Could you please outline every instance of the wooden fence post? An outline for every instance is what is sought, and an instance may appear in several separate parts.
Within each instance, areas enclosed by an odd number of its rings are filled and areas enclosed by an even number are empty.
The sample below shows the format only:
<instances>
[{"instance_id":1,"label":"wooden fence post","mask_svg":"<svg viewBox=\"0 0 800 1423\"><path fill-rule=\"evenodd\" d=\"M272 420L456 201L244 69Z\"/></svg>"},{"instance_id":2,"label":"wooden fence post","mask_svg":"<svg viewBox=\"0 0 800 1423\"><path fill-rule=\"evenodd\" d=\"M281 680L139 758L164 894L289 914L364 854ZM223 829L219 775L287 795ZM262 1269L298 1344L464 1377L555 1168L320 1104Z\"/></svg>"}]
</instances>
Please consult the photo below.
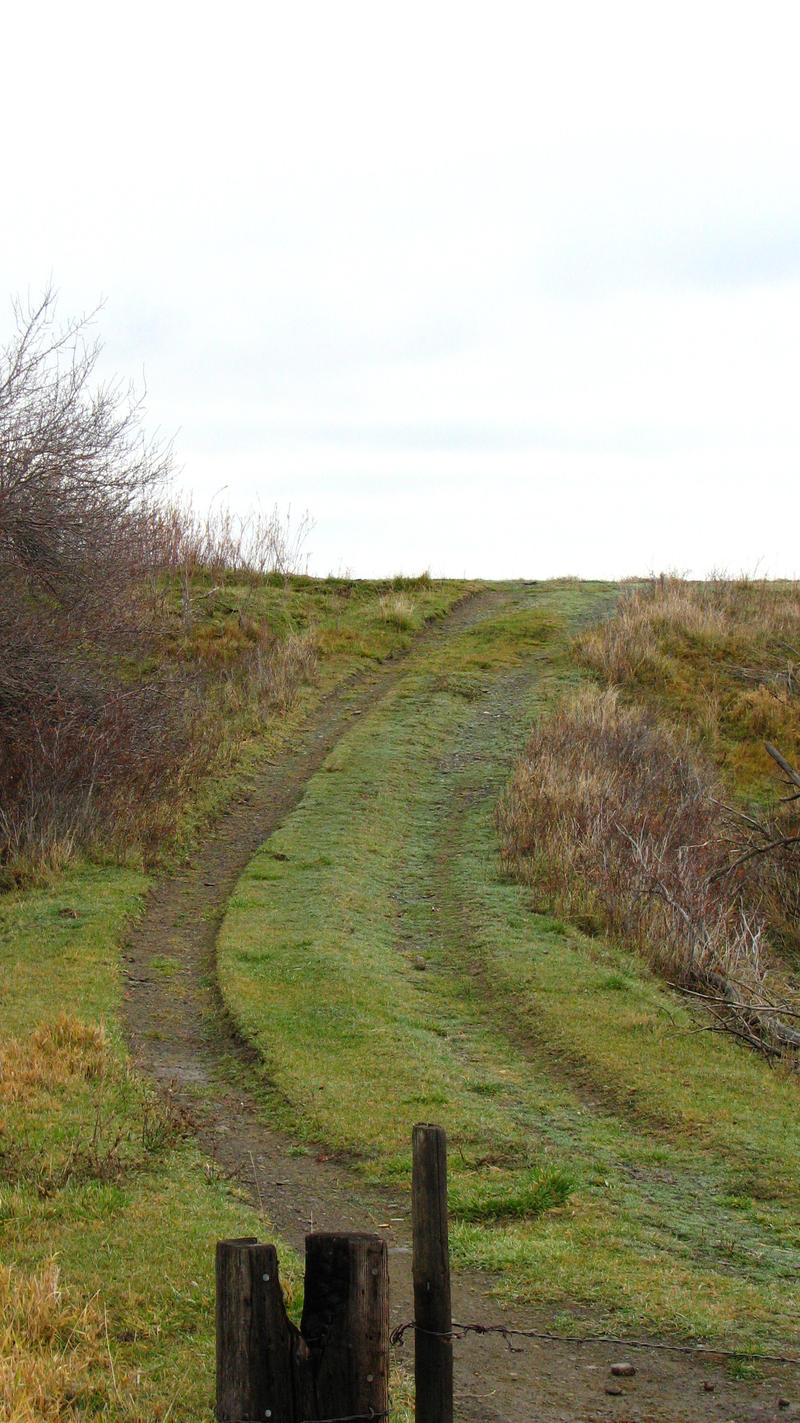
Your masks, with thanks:
<instances>
[{"instance_id":1,"label":"wooden fence post","mask_svg":"<svg viewBox=\"0 0 800 1423\"><path fill-rule=\"evenodd\" d=\"M412 1209L415 1340L416 1423L453 1423L453 1360L447 1200L446 1134L442 1127L418 1123L413 1130Z\"/></svg>"},{"instance_id":2,"label":"wooden fence post","mask_svg":"<svg viewBox=\"0 0 800 1423\"><path fill-rule=\"evenodd\" d=\"M388 1412L389 1310L388 1279L388 1255L386 1242L376 1235L315 1233L306 1237L305 1294L301 1330L308 1352L305 1395L298 1400L306 1411L298 1412L298 1419L368 1418Z\"/></svg>"},{"instance_id":3,"label":"wooden fence post","mask_svg":"<svg viewBox=\"0 0 800 1423\"><path fill-rule=\"evenodd\" d=\"M216 1410L219 1423L248 1423L272 1419L274 1423L294 1423L293 1365L297 1332L287 1319L279 1281L277 1255L273 1245L259 1243L253 1238L218 1241L216 1248Z\"/></svg>"},{"instance_id":4,"label":"wooden fence post","mask_svg":"<svg viewBox=\"0 0 800 1423\"><path fill-rule=\"evenodd\" d=\"M364 1423L388 1413L389 1310L387 1245L379 1236L363 1234L337 1235L319 1233L307 1237L304 1309L300 1331L288 1320L279 1281L276 1248L249 1238L216 1243L216 1339L217 1381L216 1412L219 1423L312 1423L320 1419L363 1418Z\"/></svg>"}]
</instances>

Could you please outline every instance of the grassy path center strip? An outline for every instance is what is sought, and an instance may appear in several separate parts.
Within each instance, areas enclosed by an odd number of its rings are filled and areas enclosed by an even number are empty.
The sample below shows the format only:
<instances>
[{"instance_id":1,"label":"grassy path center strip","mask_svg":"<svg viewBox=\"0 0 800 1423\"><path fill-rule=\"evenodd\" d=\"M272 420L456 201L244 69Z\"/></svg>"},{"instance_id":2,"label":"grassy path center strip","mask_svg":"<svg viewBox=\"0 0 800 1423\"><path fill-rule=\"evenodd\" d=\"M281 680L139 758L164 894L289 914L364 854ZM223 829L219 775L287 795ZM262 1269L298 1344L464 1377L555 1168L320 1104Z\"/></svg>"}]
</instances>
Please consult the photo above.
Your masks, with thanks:
<instances>
[{"instance_id":1,"label":"grassy path center strip","mask_svg":"<svg viewBox=\"0 0 800 1423\"><path fill-rule=\"evenodd\" d=\"M510 588L502 609L413 656L401 681L339 744L309 785L301 805L249 865L230 903L219 941L219 978L229 1011L262 1055L268 1077L294 1112L297 1132L360 1157L365 1171L386 1181L407 1173L410 1126L419 1119L442 1120L451 1135L454 1245L464 1263L496 1270L506 1292L532 1301L584 1300L619 1322L742 1342L789 1332L797 1302L796 1131L790 1087L730 1047L690 1034L694 1021L632 960L546 916L531 914L528 894L498 875L493 820L494 803L531 719L578 675L568 655L569 630L608 600L608 589L563 584ZM732 1085L714 1098L712 1087L728 1074Z\"/></svg>"}]
</instances>

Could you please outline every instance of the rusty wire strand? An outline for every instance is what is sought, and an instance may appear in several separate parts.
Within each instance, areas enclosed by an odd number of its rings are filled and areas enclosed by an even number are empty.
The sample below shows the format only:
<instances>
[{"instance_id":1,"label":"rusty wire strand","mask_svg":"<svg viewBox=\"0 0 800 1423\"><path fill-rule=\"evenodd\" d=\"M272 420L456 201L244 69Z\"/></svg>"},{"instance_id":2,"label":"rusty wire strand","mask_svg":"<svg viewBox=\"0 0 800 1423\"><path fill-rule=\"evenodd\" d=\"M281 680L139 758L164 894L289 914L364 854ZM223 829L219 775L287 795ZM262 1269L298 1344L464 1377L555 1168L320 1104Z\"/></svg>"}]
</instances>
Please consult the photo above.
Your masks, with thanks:
<instances>
[{"instance_id":1,"label":"rusty wire strand","mask_svg":"<svg viewBox=\"0 0 800 1423\"><path fill-rule=\"evenodd\" d=\"M706 1345L684 1345L658 1341L624 1338L601 1334L584 1336L559 1334L511 1328L503 1325L470 1324L453 1321L450 1332L442 1333L425 1329L411 1320L396 1327L390 1335L390 1346L401 1347L406 1333L411 1330L443 1339L461 1340L468 1334L486 1335L495 1334L502 1337L511 1352L524 1352L510 1342L515 1338L574 1344L606 1343L621 1347L660 1350L699 1356L715 1356L725 1358L741 1358L756 1363L766 1363L800 1365L800 1358L775 1354L755 1353L745 1350L734 1350Z\"/></svg>"},{"instance_id":2,"label":"rusty wire strand","mask_svg":"<svg viewBox=\"0 0 800 1423\"><path fill-rule=\"evenodd\" d=\"M368 1412L360 1414L328 1419L318 1420L314 1420L314 1423L373 1423L378 1420L390 1417L390 1410L376 1411L370 1408ZM301 1423L311 1423L311 1420L301 1420Z\"/></svg>"}]
</instances>

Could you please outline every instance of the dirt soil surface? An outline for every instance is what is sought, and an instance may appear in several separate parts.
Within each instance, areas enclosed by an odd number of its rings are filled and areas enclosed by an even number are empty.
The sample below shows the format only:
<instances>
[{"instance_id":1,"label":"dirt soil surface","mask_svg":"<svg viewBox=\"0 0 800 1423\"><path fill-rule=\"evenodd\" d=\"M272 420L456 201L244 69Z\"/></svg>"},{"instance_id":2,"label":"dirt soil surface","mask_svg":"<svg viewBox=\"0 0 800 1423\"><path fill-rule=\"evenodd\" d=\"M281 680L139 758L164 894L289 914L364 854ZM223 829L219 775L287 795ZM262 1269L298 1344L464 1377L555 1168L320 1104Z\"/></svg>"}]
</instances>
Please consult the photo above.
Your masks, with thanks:
<instances>
[{"instance_id":1,"label":"dirt soil surface","mask_svg":"<svg viewBox=\"0 0 800 1423\"><path fill-rule=\"evenodd\" d=\"M192 1117L202 1149L243 1187L286 1242L301 1250L307 1232L373 1230L387 1239L390 1255L392 1327L412 1319L410 1191L386 1193L369 1187L346 1162L329 1158L322 1146L316 1154L299 1153L291 1138L268 1128L261 1110L253 1050L237 1035L220 999L215 976L215 940L230 895L249 860L301 800L306 785L355 718L363 715L395 686L405 671L402 658L328 695L309 719L294 750L262 768L210 830L190 861L157 884L127 941L124 1017L128 1041L137 1064ZM783 1366L765 1366L760 1381L733 1379L720 1355L673 1352L653 1339L636 1348L611 1341L576 1342L563 1339L511 1339L512 1349L501 1336L468 1334L454 1344L456 1417L464 1423L525 1423L587 1420L639 1423L698 1420L745 1423L800 1419L800 1392L796 1376ZM459 1274L453 1278L453 1319L548 1334L552 1319L547 1311L501 1308L491 1293L491 1279ZM444 621L426 629L422 639L444 638L502 604L504 593L492 590L465 600ZM589 1313L575 1308L575 1338L599 1333ZM413 1364L413 1334L408 1332L399 1357ZM611 1371L618 1364L631 1364L636 1371L625 1378ZM164 955L172 961L168 978L157 967Z\"/></svg>"}]
</instances>

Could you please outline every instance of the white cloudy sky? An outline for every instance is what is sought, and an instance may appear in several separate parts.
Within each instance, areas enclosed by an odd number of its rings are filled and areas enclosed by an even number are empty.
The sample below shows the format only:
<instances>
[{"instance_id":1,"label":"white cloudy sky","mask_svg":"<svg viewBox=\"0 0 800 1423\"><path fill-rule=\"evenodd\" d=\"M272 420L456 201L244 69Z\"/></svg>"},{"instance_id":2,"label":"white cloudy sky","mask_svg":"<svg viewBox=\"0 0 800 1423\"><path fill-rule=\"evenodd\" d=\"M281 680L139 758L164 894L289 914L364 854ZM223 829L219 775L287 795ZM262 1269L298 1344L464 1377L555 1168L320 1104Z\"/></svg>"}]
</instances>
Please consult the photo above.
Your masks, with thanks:
<instances>
[{"instance_id":1,"label":"white cloudy sky","mask_svg":"<svg viewBox=\"0 0 800 1423\"><path fill-rule=\"evenodd\" d=\"M310 511L316 525L307 546L313 571L544 577L562 573L609 576L667 568L800 573L796 491L800 448L800 9L796 3L645 3L415 3L283 0L209 6L142 0L136 6L30 1L4 17L0 65L4 134L0 204L0 270L7 297L55 283L65 316L106 302L99 324L109 371L147 378L149 422L175 437L182 481L201 507L212 498Z\"/></svg>"}]
</instances>

